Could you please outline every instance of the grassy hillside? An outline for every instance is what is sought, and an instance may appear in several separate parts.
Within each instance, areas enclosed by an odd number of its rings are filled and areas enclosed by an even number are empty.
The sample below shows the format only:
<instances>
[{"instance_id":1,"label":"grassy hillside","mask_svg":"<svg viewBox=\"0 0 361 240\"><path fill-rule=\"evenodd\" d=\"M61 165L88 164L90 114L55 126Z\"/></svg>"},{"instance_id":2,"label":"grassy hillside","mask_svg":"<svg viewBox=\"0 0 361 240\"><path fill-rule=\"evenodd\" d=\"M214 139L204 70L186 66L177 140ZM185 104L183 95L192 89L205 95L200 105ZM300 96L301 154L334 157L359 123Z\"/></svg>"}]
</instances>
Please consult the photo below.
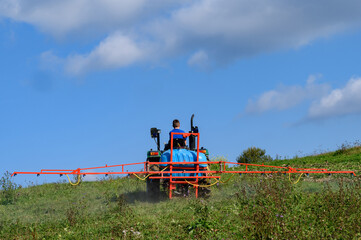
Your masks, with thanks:
<instances>
[{"instance_id":1,"label":"grassy hillside","mask_svg":"<svg viewBox=\"0 0 361 240\"><path fill-rule=\"evenodd\" d=\"M348 148L342 147L336 151L321 154L299 158L295 158L287 160L279 160L271 162L274 165L281 165L286 164L295 167L313 167L317 168L319 167L326 168L330 170L351 170L357 173L361 173L361 146Z\"/></svg>"},{"instance_id":2,"label":"grassy hillside","mask_svg":"<svg viewBox=\"0 0 361 240\"><path fill-rule=\"evenodd\" d=\"M121 178L92 182L84 182L75 187L65 183L56 183L17 189L12 193L11 188L1 191L0 218L0 239L260 239L264 238L283 239L361 239L361 163L361 148L357 147L314 156L274 161L273 165L288 165L296 167L326 167L331 170L357 170L358 178L347 175L339 176L315 176L305 177L297 184L290 183L288 176L255 176L249 175L235 176L226 184L212 187L212 195L207 199L196 199L192 197L168 200L166 196L155 202L146 198L144 182L131 178ZM12 183L3 181L3 188ZM299 176L292 176L293 181ZM230 176L224 176L225 180Z\"/></svg>"}]
</instances>

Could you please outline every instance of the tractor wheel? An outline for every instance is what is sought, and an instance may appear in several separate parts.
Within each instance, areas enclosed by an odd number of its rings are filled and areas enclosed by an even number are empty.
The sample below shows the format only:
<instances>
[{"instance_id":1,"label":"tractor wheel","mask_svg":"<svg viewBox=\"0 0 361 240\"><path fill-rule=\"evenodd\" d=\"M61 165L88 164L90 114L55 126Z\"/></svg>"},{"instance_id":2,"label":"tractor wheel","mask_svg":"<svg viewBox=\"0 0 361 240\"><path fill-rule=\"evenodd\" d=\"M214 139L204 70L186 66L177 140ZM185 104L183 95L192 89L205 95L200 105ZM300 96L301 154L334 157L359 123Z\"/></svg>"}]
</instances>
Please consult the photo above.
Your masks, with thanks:
<instances>
[{"instance_id":1,"label":"tractor wheel","mask_svg":"<svg viewBox=\"0 0 361 240\"><path fill-rule=\"evenodd\" d=\"M199 192L199 196L204 198L208 198L210 196L211 190L210 188L204 187L199 187L198 190ZM199 182L200 185L209 185L209 183L210 183L208 179L201 179Z\"/></svg>"},{"instance_id":2,"label":"tractor wheel","mask_svg":"<svg viewBox=\"0 0 361 240\"><path fill-rule=\"evenodd\" d=\"M199 193L199 197L206 198L210 197L211 190L208 188L203 187L199 187L198 189Z\"/></svg>"},{"instance_id":3,"label":"tractor wheel","mask_svg":"<svg viewBox=\"0 0 361 240\"><path fill-rule=\"evenodd\" d=\"M150 179L148 178L146 183L147 189L147 197L151 200L158 200L160 196L160 179Z\"/></svg>"}]
</instances>

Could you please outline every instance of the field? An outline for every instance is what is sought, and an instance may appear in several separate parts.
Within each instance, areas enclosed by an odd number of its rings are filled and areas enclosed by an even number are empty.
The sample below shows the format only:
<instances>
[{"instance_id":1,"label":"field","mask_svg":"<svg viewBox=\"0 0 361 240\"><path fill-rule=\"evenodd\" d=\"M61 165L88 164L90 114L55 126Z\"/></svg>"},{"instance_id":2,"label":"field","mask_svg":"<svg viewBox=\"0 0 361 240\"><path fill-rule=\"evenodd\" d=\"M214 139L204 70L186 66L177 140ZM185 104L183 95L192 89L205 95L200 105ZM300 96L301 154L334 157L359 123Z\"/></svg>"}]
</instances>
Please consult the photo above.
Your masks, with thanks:
<instances>
[{"instance_id":1,"label":"field","mask_svg":"<svg viewBox=\"0 0 361 240\"><path fill-rule=\"evenodd\" d=\"M214 186L210 197L206 199L185 198L180 197L169 200L165 196L156 202L146 198L145 183L135 178L116 178L93 182L84 182L75 187L63 182L13 189L11 180L4 175L2 179L2 189L0 203L0 239L361 239L361 147L352 147L313 156L273 161L272 165L287 165L297 167L325 167L331 170L356 170L357 178L346 175L317 175L303 176L298 183L294 184L299 176L292 175L290 180L288 175L236 175L227 183ZM221 178L228 179L230 175Z\"/></svg>"}]
</instances>

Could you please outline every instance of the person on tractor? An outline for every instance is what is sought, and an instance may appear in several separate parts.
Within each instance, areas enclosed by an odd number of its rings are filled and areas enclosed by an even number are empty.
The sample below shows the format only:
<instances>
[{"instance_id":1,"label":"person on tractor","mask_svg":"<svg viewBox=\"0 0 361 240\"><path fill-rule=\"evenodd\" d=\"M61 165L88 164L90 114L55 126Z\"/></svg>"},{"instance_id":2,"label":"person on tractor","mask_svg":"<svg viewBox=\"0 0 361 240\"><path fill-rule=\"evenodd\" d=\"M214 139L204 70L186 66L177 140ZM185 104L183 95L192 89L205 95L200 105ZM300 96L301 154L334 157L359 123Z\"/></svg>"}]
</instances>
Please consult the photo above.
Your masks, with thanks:
<instances>
[{"instance_id":1,"label":"person on tractor","mask_svg":"<svg viewBox=\"0 0 361 240\"><path fill-rule=\"evenodd\" d=\"M185 147L187 143L186 141L187 137L183 137L182 135L178 134L174 134L173 137L173 147L176 148L183 148ZM171 135L172 131L174 133L185 133L184 131L180 129L180 123L178 119L174 119L176 120L173 120L173 124L172 124L174 129L173 130L169 132L169 146L170 148Z\"/></svg>"},{"instance_id":2,"label":"person on tractor","mask_svg":"<svg viewBox=\"0 0 361 240\"><path fill-rule=\"evenodd\" d=\"M174 134L173 137L173 148L176 149L181 149L186 147L186 141L187 137L183 137L182 135L178 134ZM189 195L189 185L187 184L176 184L176 188L173 194L187 196ZM168 145L170 149L171 143L171 133L185 133L184 131L180 129L180 123L178 119L174 119L172 124L173 128L174 129L169 132L169 141Z\"/></svg>"}]
</instances>

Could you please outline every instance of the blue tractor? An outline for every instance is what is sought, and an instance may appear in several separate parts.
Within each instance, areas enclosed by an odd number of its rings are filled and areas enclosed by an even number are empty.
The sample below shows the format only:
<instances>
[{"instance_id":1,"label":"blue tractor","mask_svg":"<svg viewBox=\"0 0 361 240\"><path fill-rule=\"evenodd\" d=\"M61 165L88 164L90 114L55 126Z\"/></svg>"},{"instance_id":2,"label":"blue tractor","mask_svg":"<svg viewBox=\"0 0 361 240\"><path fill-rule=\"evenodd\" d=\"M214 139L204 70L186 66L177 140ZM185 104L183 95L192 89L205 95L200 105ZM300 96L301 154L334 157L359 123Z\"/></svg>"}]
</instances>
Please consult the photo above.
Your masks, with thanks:
<instances>
[{"instance_id":1,"label":"blue tractor","mask_svg":"<svg viewBox=\"0 0 361 240\"><path fill-rule=\"evenodd\" d=\"M184 139L173 139L173 145L170 141L165 145L163 150L160 149L160 136L161 130L157 128L150 128L151 137L156 140L157 150L150 149L147 153L147 171L158 171L156 172L164 171L164 173L153 174L147 178L147 196L153 199L158 198L165 192L174 190L173 193L176 196L188 196L191 184L192 177L206 175L205 173L186 173L195 169L196 169L196 164L175 164L171 165L165 163L170 162L172 152L172 162L197 162L197 156L196 135L189 135L189 146L185 146L184 142L179 142ZM199 148L199 162L205 162L209 161L209 153L207 149L202 147L203 148ZM207 187L198 187L199 196L209 196L210 191ZM189 133L198 133L198 127L193 125L194 113L191 118L191 128ZM208 183L207 179L203 178L196 182L202 186ZM200 170L208 168L207 164L198 164ZM170 167L174 171L182 171L182 173L169 173ZM172 189L172 185L176 185L175 189ZM170 149L172 145L174 149Z\"/></svg>"}]
</instances>

